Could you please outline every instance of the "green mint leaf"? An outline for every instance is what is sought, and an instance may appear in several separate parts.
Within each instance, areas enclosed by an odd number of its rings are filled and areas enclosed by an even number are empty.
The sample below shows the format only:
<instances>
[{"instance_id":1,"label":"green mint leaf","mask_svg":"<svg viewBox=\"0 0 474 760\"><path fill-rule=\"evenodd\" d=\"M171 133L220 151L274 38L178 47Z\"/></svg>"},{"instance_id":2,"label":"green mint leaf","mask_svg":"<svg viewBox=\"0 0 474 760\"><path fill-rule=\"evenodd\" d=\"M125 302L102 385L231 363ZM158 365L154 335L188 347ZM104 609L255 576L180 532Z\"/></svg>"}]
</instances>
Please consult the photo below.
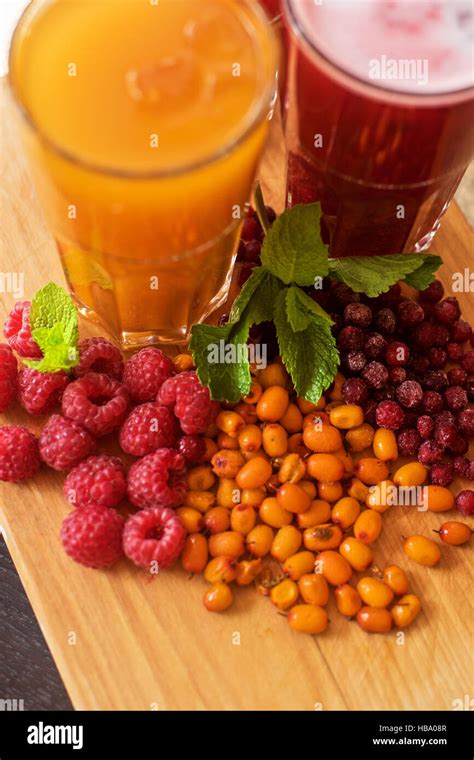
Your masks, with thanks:
<instances>
[{"instance_id":1,"label":"green mint leaf","mask_svg":"<svg viewBox=\"0 0 474 760\"><path fill-rule=\"evenodd\" d=\"M329 386L335 377L339 362L339 356L328 319L316 315L312 310L308 310L309 320L306 328L295 332L292 328L289 317L289 313L293 307L288 304L288 294L291 290L281 290L276 300L274 317L281 357L289 372L298 395L316 404L323 393ZM290 296L291 305L294 296Z\"/></svg>"},{"instance_id":2,"label":"green mint leaf","mask_svg":"<svg viewBox=\"0 0 474 760\"><path fill-rule=\"evenodd\" d=\"M343 282L355 291L364 293L370 297L375 297L387 291L391 285L401 280L405 280L410 284L421 282L425 288L433 278L434 273L442 261L439 257L428 254L395 254L384 256L369 256L334 258L329 258L329 272L331 276Z\"/></svg>"},{"instance_id":3,"label":"green mint leaf","mask_svg":"<svg viewBox=\"0 0 474 760\"><path fill-rule=\"evenodd\" d=\"M38 360L24 360L25 365L38 371L43 372L57 372L61 370L67 371L77 365L79 357L77 349L69 344L65 339L63 327L59 322L52 327L38 327L32 331L32 337L43 353L43 357Z\"/></svg>"},{"instance_id":4,"label":"green mint leaf","mask_svg":"<svg viewBox=\"0 0 474 760\"><path fill-rule=\"evenodd\" d=\"M264 239L261 252L261 263L275 276L286 284L294 283L298 285L309 286L314 284L316 277L325 277L328 273L328 248L321 240L320 231L321 208L319 203L297 205L287 210L277 218L268 231Z\"/></svg>"},{"instance_id":5,"label":"green mint leaf","mask_svg":"<svg viewBox=\"0 0 474 760\"><path fill-rule=\"evenodd\" d=\"M327 320L330 326L334 323L329 315L299 287L292 286L288 289L286 302L287 306L287 317L294 332L298 332L307 328L314 316L318 318Z\"/></svg>"},{"instance_id":6,"label":"green mint leaf","mask_svg":"<svg viewBox=\"0 0 474 760\"><path fill-rule=\"evenodd\" d=\"M65 342L73 345L77 344L78 336L78 322L76 309L70 297L64 289L52 282L50 282L37 292L32 302L30 314L30 324L32 331L37 328L44 327L50 328L59 323L63 326L64 336Z\"/></svg>"}]
</instances>

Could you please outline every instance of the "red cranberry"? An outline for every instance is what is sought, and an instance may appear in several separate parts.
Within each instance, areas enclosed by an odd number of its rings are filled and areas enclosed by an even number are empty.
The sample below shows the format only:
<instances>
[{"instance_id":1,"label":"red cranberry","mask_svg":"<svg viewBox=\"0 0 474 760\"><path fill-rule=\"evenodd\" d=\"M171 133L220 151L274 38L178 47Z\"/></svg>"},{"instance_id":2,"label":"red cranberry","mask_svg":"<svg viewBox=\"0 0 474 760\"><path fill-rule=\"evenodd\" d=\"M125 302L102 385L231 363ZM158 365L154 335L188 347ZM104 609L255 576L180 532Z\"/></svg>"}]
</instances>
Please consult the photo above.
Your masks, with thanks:
<instances>
[{"instance_id":1,"label":"red cranberry","mask_svg":"<svg viewBox=\"0 0 474 760\"><path fill-rule=\"evenodd\" d=\"M471 463L469 459L463 456L456 456L453 460L453 464L454 472L457 476L462 477L467 477L470 472L470 467Z\"/></svg>"},{"instance_id":2,"label":"red cranberry","mask_svg":"<svg viewBox=\"0 0 474 760\"><path fill-rule=\"evenodd\" d=\"M428 322L423 322L415 328L414 335L414 342L420 351L426 351L435 345L436 339L436 326Z\"/></svg>"},{"instance_id":3,"label":"red cranberry","mask_svg":"<svg viewBox=\"0 0 474 760\"><path fill-rule=\"evenodd\" d=\"M445 403L449 410L455 411L459 411L463 409L467 406L468 400L466 391L462 387L458 386L451 386L446 389L444 394Z\"/></svg>"},{"instance_id":4,"label":"red cranberry","mask_svg":"<svg viewBox=\"0 0 474 760\"><path fill-rule=\"evenodd\" d=\"M448 379L450 386L464 386L467 380L467 374L464 369L458 368L454 368L449 370L447 374Z\"/></svg>"},{"instance_id":5,"label":"red cranberry","mask_svg":"<svg viewBox=\"0 0 474 760\"><path fill-rule=\"evenodd\" d=\"M471 351L466 352L461 359L461 365L464 370L469 374L474 374L474 350L469 350Z\"/></svg>"},{"instance_id":6,"label":"red cranberry","mask_svg":"<svg viewBox=\"0 0 474 760\"><path fill-rule=\"evenodd\" d=\"M402 328L411 328L420 323L423 322L425 315L422 306L413 300L407 300L402 302L398 305L397 314L399 323Z\"/></svg>"},{"instance_id":7,"label":"red cranberry","mask_svg":"<svg viewBox=\"0 0 474 760\"><path fill-rule=\"evenodd\" d=\"M367 362L364 352L360 351L350 351L344 358L344 364L349 371L355 373L361 372L365 366Z\"/></svg>"},{"instance_id":8,"label":"red cranberry","mask_svg":"<svg viewBox=\"0 0 474 760\"><path fill-rule=\"evenodd\" d=\"M408 362L410 355L410 351L407 345L400 341L394 341L388 345L385 354L385 358L388 365L393 366L405 366Z\"/></svg>"},{"instance_id":9,"label":"red cranberry","mask_svg":"<svg viewBox=\"0 0 474 760\"><path fill-rule=\"evenodd\" d=\"M412 357L409 363L409 367L411 371L417 375L424 375L428 371L429 367L429 360L424 356L416 355Z\"/></svg>"},{"instance_id":10,"label":"red cranberry","mask_svg":"<svg viewBox=\"0 0 474 760\"><path fill-rule=\"evenodd\" d=\"M471 326L465 320L459 319L451 325L450 334L451 340L459 343L463 343L467 341L471 338L472 330Z\"/></svg>"},{"instance_id":11,"label":"red cranberry","mask_svg":"<svg viewBox=\"0 0 474 760\"><path fill-rule=\"evenodd\" d=\"M407 374L406 370L402 367L391 367L389 371L389 381L395 385L399 385L399 384L404 382L407 378Z\"/></svg>"},{"instance_id":12,"label":"red cranberry","mask_svg":"<svg viewBox=\"0 0 474 760\"><path fill-rule=\"evenodd\" d=\"M364 348L365 353L368 358L374 360L382 359L385 355L385 351L387 346L387 342L383 336L379 333L372 333L367 339Z\"/></svg>"},{"instance_id":13,"label":"red cranberry","mask_svg":"<svg viewBox=\"0 0 474 760\"><path fill-rule=\"evenodd\" d=\"M439 325L435 325L434 338L434 346L442 347L447 345L449 341L449 331L444 327Z\"/></svg>"},{"instance_id":14,"label":"red cranberry","mask_svg":"<svg viewBox=\"0 0 474 760\"><path fill-rule=\"evenodd\" d=\"M421 443L421 438L419 432L411 427L410 428L399 431L397 438L398 447L400 456L415 456Z\"/></svg>"},{"instance_id":15,"label":"red cranberry","mask_svg":"<svg viewBox=\"0 0 474 760\"><path fill-rule=\"evenodd\" d=\"M427 373L424 380L424 384L427 389L431 389L439 391L444 389L448 385L448 381L446 373L441 370L432 370Z\"/></svg>"},{"instance_id":16,"label":"red cranberry","mask_svg":"<svg viewBox=\"0 0 474 760\"><path fill-rule=\"evenodd\" d=\"M452 342L447 344L447 351L448 357L450 361L458 361L462 358L463 354L463 348L461 344Z\"/></svg>"},{"instance_id":17,"label":"red cranberry","mask_svg":"<svg viewBox=\"0 0 474 760\"><path fill-rule=\"evenodd\" d=\"M442 369L446 364L448 356L446 351L444 349L437 347L432 347L427 353L427 357L429 361L431 369Z\"/></svg>"},{"instance_id":18,"label":"red cranberry","mask_svg":"<svg viewBox=\"0 0 474 760\"><path fill-rule=\"evenodd\" d=\"M436 318L440 323L450 325L457 321L460 316L460 308L457 299L453 297L449 297L438 303L435 307L434 311Z\"/></svg>"},{"instance_id":19,"label":"red cranberry","mask_svg":"<svg viewBox=\"0 0 474 760\"><path fill-rule=\"evenodd\" d=\"M469 448L469 443L467 439L463 435L459 434L455 442L449 446L450 450L454 455L459 456L464 456L468 452Z\"/></svg>"},{"instance_id":20,"label":"red cranberry","mask_svg":"<svg viewBox=\"0 0 474 760\"><path fill-rule=\"evenodd\" d=\"M349 303L344 310L344 320L347 324L357 326L365 330L370 324L372 320L372 311L366 304L360 303Z\"/></svg>"},{"instance_id":21,"label":"red cranberry","mask_svg":"<svg viewBox=\"0 0 474 760\"><path fill-rule=\"evenodd\" d=\"M359 327L353 326L346 326L340 331L338 338L338 344L342 351L360 350L364 346L365 340L365 334Z\"/></svg>"},{"instance_id":22,"label":"red cranberry","mask_svg":"<svg viewBox=\"0 0 474 760\"><path fill-rule=\"evenodd\" d=\"M469 438L474 437L474 409L465 409L458 414L457 419L458 426L461 432Z\"/></svg>"},{"instance_id":23,"label":"red cranberry","mask_svg":"<svg viewBox=\"0 0 474 760\"><path fill-rule=\"evenodd\" d=\"M383 388L388 379L388 371L384 365L377 361L372 361L366 365L362 371L362 377L370 387L377 389Z\"/></svg>"},{"instance_id":24,"label":"red cranberry","mask_svg":"<svg viewBox=\"0 0 474 760\"><path fill-rule=\"evenodd\" d=\"M394 283L387 291L379 296L377 300L381 303L388 305L396 304L400 301L401 297L401 287L399 283Z\"/></svg>"},{"instance_id":25,"label":"red cranberry","mask_svg":"<svg viewBox=\"0 0 474 760\"><path fill-rule=\"evenodd\" d=\"M435 415L434 420L436 426L444 424L450 424L455 425L456 421L454 416L452 412L444 410Z\"/></svg>"},{"instance_id":26,"label":"red cranberry","mask_svg":"<svg viewBox=\"0 0 474 760\"><path fill-rule=\"evenodd\" d=\"M376 413L377 403L374 399L370 399L363 405L364 412L364 416L365 422L370 423L368 424L375 425L375 417Z\"/></svg>"},{"instance_id":27,"label":"red cranberry","mask_svg":"<svg viewBox=\"0 0 474 760\"><path fill-rule=\"evenodd\" d=\"M243 244L245 245L242 258L245 261L253 263L257 263L260 261L261 243L256 240L253 240Z\"/></svg>"},{"instance_id":28,"label":"red cranberry","mask_svg":"<svg viewBox=\"0 0 474 760\"><path fill-rule=\"evenodd\" d=\"M442 461L444 448L435 441L427 440L421 444L418 450L418 461L426 466L438 463Z\"/></svg>"},{"instance_id":29,"label":"red cranberry","mask_svg":"<svg viewBox=\"0 0 474 760\"><path fill-rule=\"evenodd\" d=\"M405 414L403 410L397 402L390 400L386 400L378 404L376 411L376 422L378 426L393 430L397 430L403 426L405 418Z\"/></svg>"},{"instance_id":30,"label":"red cranberry","mask_svg":"<svg viewBox=\"0 0 474 760\"><path fill-rule=\"evenodd\" d=\"M340 282L335 282L331 289L331 294L340 306L345 306L350 303L356 302L359 300L359 296L348 286L344 283Z\"/></svg>"},{"instance_id":31,"label":"red cranberry","mask_svg":"<svg viewBox=\"0 0 474 760\"><path fill-rule=\"evenodd\" d=\"M242 229L241 238L246 242L256 240L261 241L263 238L262 228L261 227L258 218L250 213L249 213L243 225Z\"/></svg>"},{"instance_id":32,"label":"red cranberry","mask_svg":"<svg viewBox=\"0 0 474 760\"><path fill-rule=\"evenodd\" d=\"M428 414L434 414L441 411L443 408L443 401L442 397L437 391L425 391L423 397L421 405L424 412Z\"/></svg>"},{"instance_id":33,"label":"red cranberry","mask_svg":"<svg viewBox=\"0 0 474 760\"><path fill-rule=\"evenodd\" d=\"M436 426L435 433L435 439L438 444L444 448L449 447L457 442L458 432L454 424L450 423L444 423Z\"/></svg>"},{"instance_id":34,"label":"red cranberry","mask_svg":"<svg viewBox=\"0 0 474 760\"><path fill-rule=\"evenodd\" d=\"M421 386L417 381L411 380L407 380L399 385L396 390L396 396L398 401L403 407L408 409L416 407L423 400L423 390Z\"/></svg>"},{"instance_id":35,"label":"red cranberry","mask_svg":"<svg viewBox=\"0 0 474 760\"><path fill-rule=\"evenodd\" d=\"M368 389L366 383L360 378L349 378L342 386L342 394L345 402L360 405L366 403L368 396Z\"/></svg>"},{"instance_id":36,"label":"red cranberry","mask_svg":"<svg viewBox=\"0 0 474 760\"><path fill-rule=\"evenodd\" d=\"M433 432L435 425L433 418L427 415L423 415L417 418L417 429L422 439L429 439Z\"/></svg>"},{"instance_id":37,"label":"red cranberry","mask_svg":"<svg viewBox=\"0 0 474 760\"><path fill-rule=\"evenodd\" d=\"M430 473L430 481L432 484L447 487L452 483L454 476L453 465L450 463L440 463L432 466Z\"/></svg>"},{"instance_id":38,"label":"red cranberry","mask_svg":"<svg viewBox=\"0 0 474 760\"><path fill-rule=\"evenodd\" d=\"M457 494L455 502L458 510L466 517L471 516L474 512L474 490L466 489Z\"/></svg>"},{"instance_id":39,"label":"red cranberry","mask_svg":"<svg viewBox=\"0 0 474 760\"><path fill-rule=\"evenodd\" d=\"M444 288L441 282L435 279L428 287L420 292L420 301L428 303L435 303L439 302L442 298L444 294Z\"/></svg>"},{"instance_id":40,"label":"red cranberry","mask_svg":"<svg viewBox=\"0 0 474 760\"><path fill-rule=\"evenodd\" d=\"M396 318L394 313L391 309L387 308L383 308L375 314L374 322L375 326L380 333L387 334L393 334L396 328Z\"/></svg>"}]
</instances>

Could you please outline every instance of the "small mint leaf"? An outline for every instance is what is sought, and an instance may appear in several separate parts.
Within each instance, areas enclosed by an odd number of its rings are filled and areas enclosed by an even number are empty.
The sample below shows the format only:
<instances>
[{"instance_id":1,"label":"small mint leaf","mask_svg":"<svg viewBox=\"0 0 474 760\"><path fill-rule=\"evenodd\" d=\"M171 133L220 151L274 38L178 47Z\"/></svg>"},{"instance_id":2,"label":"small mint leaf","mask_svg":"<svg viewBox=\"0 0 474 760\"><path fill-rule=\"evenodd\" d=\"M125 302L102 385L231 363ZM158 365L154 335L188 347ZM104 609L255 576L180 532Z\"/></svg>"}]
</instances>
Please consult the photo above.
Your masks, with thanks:
<instances>
[{"instance_id":1,"label":"small mint leaf","mask_svg":"<svg viewBox=\"0 0 474 760\"><path fill-rule=\"evenodd\" d=\"M436 255L426 254L421 254L423 257L423 261L420 267L409 274L405 278L405 282L409 285L417 289L422 290L428 287L435 277L435 274L443 262L442 258Z\"/></svg>"},{"instance_id":2,"label":"small mint leaf","mask_svg":"<svg viewBox=\"0 0 474 760\"><path fill-rule=\"evenodd\" d=\"M442 261L439 257L428 254L395 254L384 256L369 256L334 258L329 259L329 271L331 276L343 282L356 292L365 294L370 297L375 297L387 291L390 286L401 280L406 280L410 285L415 282L428 283L432 281L434 273ZM420 271L417 280L416 271Z\"/></svg>"},{"instance_id":3,"label":"small mint leaf","mask_svg":"<svg viewBox=\"0 0 474 760\"><path fill-rule=\"evenodd\" d=\"M63 326L59 323L50 328L44 327L36 328L32 333L33 340L38 344L43 353L43 357L38 360L24 360L25 365L38 371L43 372L57 372L61 370L67 371L78 364L78 353L75 347L71 346L65 341L64 336Z\"/></svg>"},{"instance_id":4,"label":"small mint leaf","mask_svg":"<svg viewBox=\"0 0 474 760\"><path fill-rule=\"evenodd\" d=\"M33 299L30 312L30 322L31 330L41 327L48 327L50 328L59 323L63 325L64 333L64 340L69 344L77 343L78 337L78 322L76 309L70 297L65 290L53 282L50 282L36 293Z\"/></svg>"},{"instance_id":5,"label":"small mint leaf","mask_svg":"<svg viewBox=\"0 0 474 760\"><path fill-rule=\"evenodd\" d=\"M333 321L320 305L311 298L300 288L292 285L287 291L287 316L293 331L297 332L306 329L314 316L328 321L329 325L333 325Z\"/></svg>"}]
</instances>

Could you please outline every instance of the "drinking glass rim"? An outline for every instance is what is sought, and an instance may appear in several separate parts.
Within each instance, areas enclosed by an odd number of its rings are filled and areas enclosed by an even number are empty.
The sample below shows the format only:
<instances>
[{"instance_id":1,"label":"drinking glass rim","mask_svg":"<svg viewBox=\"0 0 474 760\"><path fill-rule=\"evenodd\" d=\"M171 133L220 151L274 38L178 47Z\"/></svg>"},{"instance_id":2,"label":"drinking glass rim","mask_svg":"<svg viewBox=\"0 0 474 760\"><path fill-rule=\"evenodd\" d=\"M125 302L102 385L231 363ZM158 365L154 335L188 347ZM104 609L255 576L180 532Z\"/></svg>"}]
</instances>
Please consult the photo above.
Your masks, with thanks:
<instances>
[{"instance_id":1,"label":"drinking glass rim","mask_svg":"<svg viewBox=\"0 0 474 760\"><path fill-rule=\"evenodd\" d=\"M400 90L385 87L372 81L368 81L347 70L326 56L309 37L298 21L293 8L295 0L282 0L283 6L282 16L287 22L293 34L300 39L313 56L319 58L331 69L339 74L341 78L354 84L358 92L363 90L366 97L369 93L375 97L390 101L394 101L400 105L404 105L404 100L409 105L421 105L420 100L427 106L443 105L443 103L456 102L468 100L470 95L474 94L474 86L467 87L442 93L429 93L421 91L417 93Z\"/></svg>"},{"instance_id":2,"label":"drinking glass rim","mask_svg":"<svg viewBox=\"0 0 474 760\"><path fill-rule=\"evenodd\" d=\"M244 0L258 19L263 22L262 26L266 26L272 60L269 67L272 72L266 87L249 111L246 119L242 123L242 131L234 138L205 157L181 166L160 170L131 170L99 165L91 161L83 159L72 151L58 145L42 131L15 88L12 63L14 45L20 29L28 20L28 16L39 3L46 4L54 0L30 0L17 21L9 46L7 83L15 104L26 122L43 144L57 156L85 170L107 176L132 180L147 180L172 178L196 171L217 162L229 155L245 141L269 110L276 90L276 78L280 49L280 43L266 13L258 0Z\"/></svg>"}]
</instances>

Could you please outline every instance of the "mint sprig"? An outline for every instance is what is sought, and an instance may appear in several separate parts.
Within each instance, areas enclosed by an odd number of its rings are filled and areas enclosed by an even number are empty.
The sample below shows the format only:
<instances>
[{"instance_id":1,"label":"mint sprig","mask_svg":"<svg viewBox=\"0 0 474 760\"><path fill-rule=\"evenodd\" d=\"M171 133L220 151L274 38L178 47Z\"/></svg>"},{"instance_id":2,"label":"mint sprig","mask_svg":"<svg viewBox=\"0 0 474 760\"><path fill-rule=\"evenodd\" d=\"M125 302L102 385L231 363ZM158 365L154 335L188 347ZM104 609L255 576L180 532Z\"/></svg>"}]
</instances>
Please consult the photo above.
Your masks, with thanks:
<instances>
[{"instance_id":1,"label":"mint sprig","mask_svg":"<svg viewBox=\"0 0 474 760\"><path fill-rule=\"evenodd\" d=\"M54 283L50 282L36 293L32 301L29 320L32 337L43 353L43 357L38 360L24 360L25 365L41 372L57 372L61 370L68 370L77 365L79 360L78 347L78 322L77 311L69 295L59 286Z\"/></svg>"}]
</instances>

